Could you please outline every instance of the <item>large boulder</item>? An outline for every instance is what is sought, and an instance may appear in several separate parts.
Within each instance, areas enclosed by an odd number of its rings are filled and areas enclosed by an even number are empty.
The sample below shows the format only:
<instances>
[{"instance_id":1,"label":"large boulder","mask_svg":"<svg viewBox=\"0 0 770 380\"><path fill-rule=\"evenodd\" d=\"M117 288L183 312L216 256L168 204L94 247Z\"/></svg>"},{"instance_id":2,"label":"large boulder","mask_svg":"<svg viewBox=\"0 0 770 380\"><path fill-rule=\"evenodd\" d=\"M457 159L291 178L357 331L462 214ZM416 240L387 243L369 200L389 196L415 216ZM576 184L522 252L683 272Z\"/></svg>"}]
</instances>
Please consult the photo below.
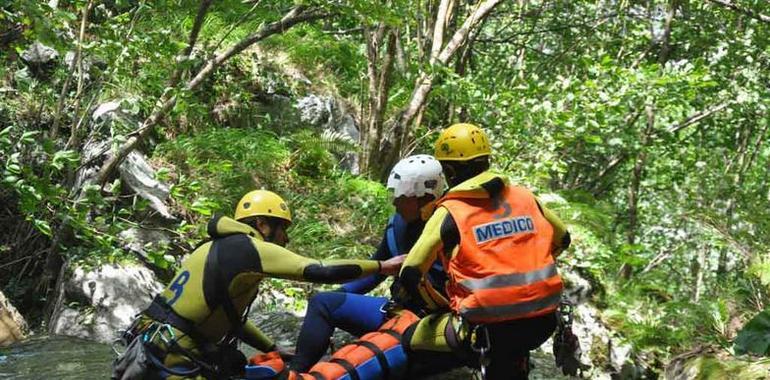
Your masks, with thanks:
<instances>
[{"instance_id":1,"label":"large boulder","mask_svg":"<svg viewBox=\"0 0 770 380\"><path fill-rule=\"evenodd\" d=\"M155 248L162 248L167 245L171 244L171 239L168 233L162 230L156 229L148 229L136 227L133 227L123 231L119 235L119 237L123 243L123 248L138 255L144 259L149 260L149 250Z\"/></svg>"},{"instance_id":2,"label":"large boulder","mask_svg":"<svg viewBox=\"0 0 770 380\"><path fill-rule=\"evenodd\" d=\"M5 346L24 339L28 332L28 327L26 322L13 305L6 298L2 292L0 292L0 347Z\"/></svg>"},{"instance_id":3,"label":"large boulder","mask_svg":"<svg viewBox=\"0 0 770 380\"><path fill-rule=\"evenodd\" d=\"M127 327L134 316L148 306L154 296L164 288L148 268L137 266L106 265L93 269L77 268L65 284L65 299L60 309L55 312L52 322L54 334L73 336L104 342L112 342L116 337L119 330Z\"/></svg>"}]
</instances>

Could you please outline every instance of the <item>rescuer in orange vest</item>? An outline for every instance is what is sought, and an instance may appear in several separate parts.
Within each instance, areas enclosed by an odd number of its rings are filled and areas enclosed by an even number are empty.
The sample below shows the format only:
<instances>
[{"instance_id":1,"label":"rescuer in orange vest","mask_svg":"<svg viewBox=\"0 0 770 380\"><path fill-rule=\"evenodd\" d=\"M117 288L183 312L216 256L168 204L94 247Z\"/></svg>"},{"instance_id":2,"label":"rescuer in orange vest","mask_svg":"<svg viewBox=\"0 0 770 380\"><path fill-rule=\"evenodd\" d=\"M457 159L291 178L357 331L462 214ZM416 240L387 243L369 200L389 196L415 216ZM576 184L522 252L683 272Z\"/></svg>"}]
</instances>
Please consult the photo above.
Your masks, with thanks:
<instances>
[{"instance_id":1,"label":"rescuer in orange vest","mask_svg":"<svg viewBox=\"0 0 770 380\"><path fill-rule=\"evenodd\" d=\"M421 299L428 315L405 332L404 343L412 361L420 361L420 355L431 358L444 354L446 363L462 363L479 368L486 379L527 379L529 351L538 347L552 335L557 324L555 312L561 300L562 282L557 272L555 259L571 242L564 223L549 210L541 205L535 196L525 188L510 184L507 178L489 171L490 144L483 130L473 124L455 124L444 130L437 140L434 156L440 161L450 189L437 203L438 207L427 223L422 234L409 253L400 273L400 279L411 299ZM446 287L447 299L432 287L424 276L436 258L441 259L449 277Z\"/></svg>"}]
</instances>

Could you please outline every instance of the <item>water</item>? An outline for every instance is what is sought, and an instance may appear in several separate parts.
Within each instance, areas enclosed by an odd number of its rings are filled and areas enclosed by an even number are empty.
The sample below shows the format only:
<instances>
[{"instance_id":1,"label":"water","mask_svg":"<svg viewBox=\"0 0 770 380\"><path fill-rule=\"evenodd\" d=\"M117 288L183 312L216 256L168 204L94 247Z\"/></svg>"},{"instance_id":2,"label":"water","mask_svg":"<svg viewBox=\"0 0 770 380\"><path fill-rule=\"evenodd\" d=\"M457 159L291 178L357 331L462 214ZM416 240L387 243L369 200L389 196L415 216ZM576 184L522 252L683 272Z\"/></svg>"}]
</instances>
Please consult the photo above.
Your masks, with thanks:
<instances>
[{"instance_id":1,"label":"water","mask_svg":"<svg viewBox=\"0 0 770 380\"><path fill-rule=\"evenodd\" d=\"M114 355L109 345L72 337L56 336L40 336L6 347L0 348L0 379L100 379L109 378L111 371L111 365Z\"/></svg>"},{"instance_id":2,"label":"water","mask_svg":"<svg viewBox=\"0 0 770 380\"><path fill-rule=\"evenodd\" d=\"M8 347L0 348L0 379L36 380L41 379L102 379L109 378L111 371L111 364L115 357L111 347L107 344L72 337L56 336L39 336ZM293 342L289 341L296 332L296 318L275 318L256 321L262 328L271 332L274 337L286 347L293 347ZM532 353L532 358L535 368L529 377L533 380L550 379L566 379L553 364L553 357L538 350ZM469 370L459 369L451 372L434 376L425 380L466 380L471 378ZM339 334L334 334L339 348L344 340L349 341L351 337ZM256 350L241 344L240 349L248 356L254 355ZM283 320L283 325L277 322Z\"/></svg>"}]
</instances>

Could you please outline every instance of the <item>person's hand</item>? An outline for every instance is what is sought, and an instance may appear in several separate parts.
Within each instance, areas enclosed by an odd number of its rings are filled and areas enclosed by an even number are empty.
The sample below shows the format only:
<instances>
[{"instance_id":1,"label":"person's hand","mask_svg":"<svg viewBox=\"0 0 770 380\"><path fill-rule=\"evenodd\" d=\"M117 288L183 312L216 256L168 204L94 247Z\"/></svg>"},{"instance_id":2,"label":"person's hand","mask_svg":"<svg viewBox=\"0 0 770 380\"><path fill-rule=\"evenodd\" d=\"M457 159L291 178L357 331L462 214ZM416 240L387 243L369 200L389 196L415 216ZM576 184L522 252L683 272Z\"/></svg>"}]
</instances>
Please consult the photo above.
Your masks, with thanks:
<instances>
[{"instance_id":1,"label":"person's hand","mask_svg":"<svg viewBox=\"0 0 770 380\"><path fill-rule=\"evenodd\" d=\"M401 267L407 256L408 255L399 255L384 261L380 261L381 266L380 273L388 276L393 275L397 275Z\"/></svg>"}]
</instances>

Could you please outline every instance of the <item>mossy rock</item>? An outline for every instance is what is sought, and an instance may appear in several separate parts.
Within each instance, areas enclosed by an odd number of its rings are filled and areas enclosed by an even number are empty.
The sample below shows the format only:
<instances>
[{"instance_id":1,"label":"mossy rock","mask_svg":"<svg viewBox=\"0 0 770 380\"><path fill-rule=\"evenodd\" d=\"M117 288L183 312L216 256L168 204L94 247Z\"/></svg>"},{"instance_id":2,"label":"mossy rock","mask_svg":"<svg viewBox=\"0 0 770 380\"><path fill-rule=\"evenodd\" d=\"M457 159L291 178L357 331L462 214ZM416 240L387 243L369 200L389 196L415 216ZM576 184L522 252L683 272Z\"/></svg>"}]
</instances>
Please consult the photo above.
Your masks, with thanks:
<instances>
[{"instance_id":1,"label":"mossy rock","mask_svg":"<svg viewBox=\"0 0 770 380\"><path fill-rule=\"evenodd\" d=\"M610 352L608 344L602 337L598 335L594 335L592 341L591 348L588 354L591 362L595 367L604 368L611 368L611 363L609 353Z\"/></svg>"},{"instance_id":2,"label":"mossy rock","mask_svg":"<svg viewBox=\"0 0 770 380\"><path fill-rule=\"evenodd\" d=\"M766 379L770 376L770 359L763 359L754 361L738 359L730 357L721 357L710 355L708 356L698 356L672 362L666 370L666 379L675 380L697 380L724 379L743 380Z\"/></svg>"}]
</instances>

